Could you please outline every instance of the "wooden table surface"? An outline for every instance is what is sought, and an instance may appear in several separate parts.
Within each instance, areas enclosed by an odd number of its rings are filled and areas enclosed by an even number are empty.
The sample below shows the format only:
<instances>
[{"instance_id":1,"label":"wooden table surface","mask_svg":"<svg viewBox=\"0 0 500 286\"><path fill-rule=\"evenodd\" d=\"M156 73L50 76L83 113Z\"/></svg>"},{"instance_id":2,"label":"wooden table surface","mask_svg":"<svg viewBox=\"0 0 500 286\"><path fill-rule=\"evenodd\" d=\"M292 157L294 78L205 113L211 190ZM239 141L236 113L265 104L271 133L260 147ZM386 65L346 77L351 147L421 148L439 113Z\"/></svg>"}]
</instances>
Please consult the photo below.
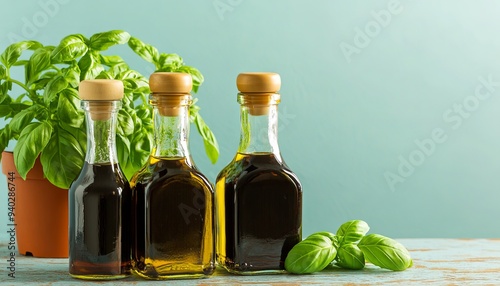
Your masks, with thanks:
<instances>
[{"instance_id":1,"label":"wooden table surface","mask_svg":"<svg viewBox=\"0 0 500 286\"><path fill-rule=\"evenodd\" d=\"M308 275L291 275L287 274L277 275L245 276L229 275L219 268L212 277L204 279L161 281L151 281L133 277L120 280L101 282L92 282L73 279L67 273L68 259L45 259L28 257L17 255L15 278L9 277L7 267L8 251L6 243L0 243L0 284L5 285L75 285L96 284L119 285L123 284L174 285L500 285L500 239L397 239L410 250L415 265L407 270L400 272L384 270L370 264L363 270L343 270L335 268L325 270L319 273Z\"/></svg>"}]
</instances>

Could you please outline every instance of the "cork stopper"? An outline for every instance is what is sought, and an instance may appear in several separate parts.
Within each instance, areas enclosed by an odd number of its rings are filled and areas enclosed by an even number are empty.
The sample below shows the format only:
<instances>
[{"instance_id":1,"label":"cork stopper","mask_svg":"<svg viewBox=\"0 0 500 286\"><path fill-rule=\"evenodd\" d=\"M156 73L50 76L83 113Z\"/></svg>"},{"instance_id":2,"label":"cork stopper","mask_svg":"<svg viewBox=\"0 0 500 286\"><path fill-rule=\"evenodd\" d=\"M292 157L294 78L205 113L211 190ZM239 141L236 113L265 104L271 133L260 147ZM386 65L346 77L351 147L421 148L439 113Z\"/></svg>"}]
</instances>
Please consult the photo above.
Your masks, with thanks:
<instances>
[{"instance_id":1,"label":"cork stopper","mask_svg":"<svg viewBox=\"0 0 500 286\"><path fill-rule=\"evenodd\" d=\"M247 106L248 110L251 115L265 115L269 113L269 105L279 103L280 99L280 96L278 92L281 86L281 79L279 74L268 72L248 72L244 73L240 73L237 78L237 87L240 92L240 103Z\"/></svg>"},{"instance_id":2,"label":"cork stopper","mask_svg":"<svg viewBox=\"0 0 500 286\"><path fill-rule=\"evenodd\" d=\"M92 120L109 120L114 107L113 101L120 101L123 97L124 89L123 82L119 80L99 79L93 80L85 80L80 82L79 89L79 95L82 100L89 102L89 110Z\"/></svg>"},{"instance_id":3,"label":"cork stopper","mask_svg":"<svg viewBox=\"0 0 500 286\"><path fill-rule=\"evenodd\" d=\"M152 74L149 79L149 84L152 95L151 103L157 105L160 115L165 116L178 116L180 111L185 105L190 103L191 98L190 93L192 89L192 79L191 75L186 73L164 72L157 72Z\"/></svg>"}]
</instances>

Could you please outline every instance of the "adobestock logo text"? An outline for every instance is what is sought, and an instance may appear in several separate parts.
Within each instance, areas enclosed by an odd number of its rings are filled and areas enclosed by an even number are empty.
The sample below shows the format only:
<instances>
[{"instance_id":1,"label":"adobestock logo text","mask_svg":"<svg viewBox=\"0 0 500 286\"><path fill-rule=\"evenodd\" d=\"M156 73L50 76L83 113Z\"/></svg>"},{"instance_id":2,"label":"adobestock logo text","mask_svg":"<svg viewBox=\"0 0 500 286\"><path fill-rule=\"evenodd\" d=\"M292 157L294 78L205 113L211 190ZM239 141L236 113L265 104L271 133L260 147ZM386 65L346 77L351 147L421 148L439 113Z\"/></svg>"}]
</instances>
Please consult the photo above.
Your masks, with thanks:
<instances>
[{"instance_id":1,"label":"adobestock logo text","mask_svg":"<svg viewBox=\"0 0 500 286\"><path fill-rule=\"evenodd\" d=\"M414 140L415 148L406 155L398 155L398 166L395 172L387 171L383 174L389 188L394 192L397 185L403 183L414 173L416 169L424 164L427 158L434 154L438 150L440 146L448 140L449 136L446 131L447 128L435 127L427 138L419 139ZM470 118L480 107L484 102L491 98L500 86L500 80L495 81L490 73L487 78L480 75L478 79L479 83L476 86L473 94L466 97L443 112L442 117L445 124L452 130L457 130L463 125L464 121Z\"/></svg>"},{"instance_id":2,"label":"adobestock logo text","mask_svg":"<svg viewBox=\"0 0 500 286\"><path fill-rule=\"evenodd\" d=\"M360 54L362 50L370 45L373 39L377 37L382 31L385 28L392 22L394 16L399 14L403 11L403 7L398 0L392 0L387 3L387 8L379 11L371 11L372 20L368 21L363 28L356 27L354 28L355 34L351 43L341 42L339 46L344 56L349 64L352 60L352 56L356 54Z\"/></svg>"},{"instance_id":3,"label":"adobestock logo text","mask_svg":"<svg viewBox=\"0 0 500 286\"><path fill-rule=\"evenodd\" d=\"M48 24L50 19L55 17L60 11L61 5L67 4L70 0L41 0L37 2L40 9L35 12L29 17L22 17L21 19L22 23L20 31L20 34L11 32L7 35L8 39L11 44L17 42L33 38L37 35L40 29L44 27Z\"/></svg>"}]
</instances>

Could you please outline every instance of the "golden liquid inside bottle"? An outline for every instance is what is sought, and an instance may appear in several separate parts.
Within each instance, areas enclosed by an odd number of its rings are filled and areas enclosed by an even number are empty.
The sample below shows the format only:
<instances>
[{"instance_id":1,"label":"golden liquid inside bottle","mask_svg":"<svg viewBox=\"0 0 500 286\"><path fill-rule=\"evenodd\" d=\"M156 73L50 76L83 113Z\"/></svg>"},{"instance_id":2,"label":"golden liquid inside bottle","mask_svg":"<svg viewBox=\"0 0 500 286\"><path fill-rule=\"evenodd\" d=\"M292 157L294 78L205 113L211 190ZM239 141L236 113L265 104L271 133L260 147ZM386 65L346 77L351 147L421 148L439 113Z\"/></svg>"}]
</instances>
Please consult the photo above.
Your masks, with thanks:
<instances>
[{"instance_id":1,"label":"golden liquid inside bottle","mask_svg":"<svg viewBox=\"0 0 500 286\"><path fill-rule=\"evenodd\" d=\"M233 161L227 167L222 170L217 179L216 188L217 232L217 262L230 272L240 274L284 273L284 261L291 248L301 240L302 190L300 183L294 174L271 153L245 154L238 153Z\"/></svg>"},{"instance_id":2,"label":"golden liquid inside bottle","mask_svg":"<svg viewBox=\"0 0 500 286\"><path fill-rule=\"evenodd\" d=\"M215 268L214 261L213 204L213 190L208 180L185 158L157 158L151 157L148 165L132 178L131 183L134 209L134 232L136 236L133 246L133 272L141 277L152 279L200 278L213 274Z\"/></svg>"}]
</instances>

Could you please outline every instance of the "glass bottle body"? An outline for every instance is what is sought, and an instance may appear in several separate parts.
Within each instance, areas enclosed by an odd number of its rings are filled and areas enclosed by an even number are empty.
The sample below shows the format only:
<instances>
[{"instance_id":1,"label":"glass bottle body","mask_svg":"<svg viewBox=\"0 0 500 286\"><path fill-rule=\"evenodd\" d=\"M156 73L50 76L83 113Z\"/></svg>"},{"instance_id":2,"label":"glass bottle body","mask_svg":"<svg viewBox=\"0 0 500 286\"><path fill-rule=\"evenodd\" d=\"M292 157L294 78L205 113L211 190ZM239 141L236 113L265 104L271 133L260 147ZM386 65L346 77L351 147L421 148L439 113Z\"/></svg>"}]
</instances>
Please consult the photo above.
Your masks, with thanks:
<instances>
[{"instance_id":1,"label":"glass bottle body","mask_svg":"<svg viewBox=\"0 0 500 286\"><path fill-rule=\"evenodd\" d=\"M301 240L301 218L302 192L300 184L295 175L285 165L280 163L272 153L248 154L238 153L235 158L220 174L217 179L216 190L216 202L218 229L217 235L218 239L217 251L218 263L231 272L241 274L277 273L284 272L284 261L291 248Z\"/></svg>"},{"instance_id":2,"label":"glass bottle body","mask_svg":"<svg viewBox=\"0 0 500 286\"><path fill-rule=\"evenodd\" d=\"M114 112L107 120L93 120L87 111L87 153L84 165L79 176L71 185L69 191L69 237L70 241L69 262L69 274L76 278L96 280L97 279L114 279L123 278L130 274L131 261L130 257L131 251L130 237L131 189L116 159L115 136L116 113ZM83 102L84 108L88 108L88 102Z\"/></svg>"},{"instance_id":3,"label":"glass bottle body","mask_svg":"<svg viewBox=\"0 0 500 286\"><path fill-rule=\"evenodd\" d=\"M133 272L144 278L154 279L202 278L210 275L215 271L214 256L215 244L213 226L214 222L213 205L213 187L206 177L197 169L192 160L187 147L188 127L189 122L187 106L182 106L179 114L175 116L162 116L155 105L153 112L155 119L155 146L148 162L131 180L133 195L135 240L133 244Z\"/></svg>"},{"instance_id":4,"label":"glass bottle body","mask_svg":"<svg viewBox=\"0 0 500 286\"><path fill-rule=\"evenodd\" d=\"M275 104L269 107L269 113L261 114L257 116L252 115L246 107L242 104L242 133L238 152L232 162L219 173L216 183L217 241L217 262L230 272L240 274L285 273L284 261L291 248L302 240L302 187L295 174L289 169L280 156L277 140L277 109Z\"/></svg>"}]
</instances>

